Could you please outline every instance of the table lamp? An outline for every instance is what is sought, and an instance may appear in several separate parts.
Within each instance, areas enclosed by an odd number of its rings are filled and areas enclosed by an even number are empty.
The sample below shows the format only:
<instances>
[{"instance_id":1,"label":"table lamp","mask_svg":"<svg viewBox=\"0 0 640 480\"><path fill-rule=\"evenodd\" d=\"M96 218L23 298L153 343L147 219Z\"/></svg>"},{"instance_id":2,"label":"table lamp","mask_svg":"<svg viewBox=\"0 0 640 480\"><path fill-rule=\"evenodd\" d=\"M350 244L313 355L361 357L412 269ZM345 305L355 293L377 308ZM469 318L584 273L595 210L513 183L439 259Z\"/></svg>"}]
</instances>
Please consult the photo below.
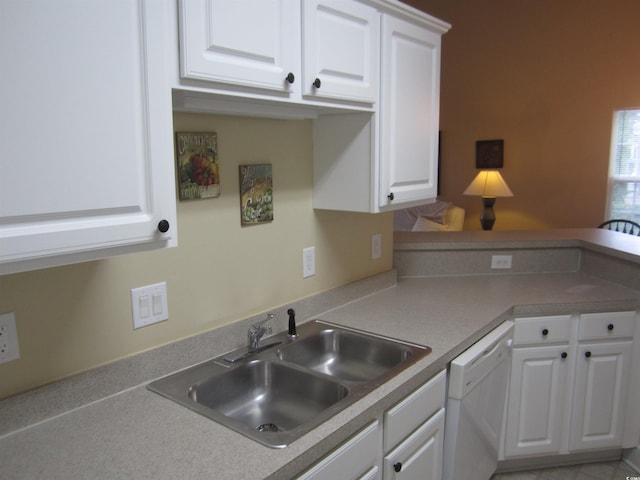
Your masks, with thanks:
<instances>
[{"instance_id":1,"label":"table lamp","mask_svg":"<svg viewBox=\"0 0 640 480\"><path fill-rule=\"evenodd\" d=\"M468 195L481 196L483 205L483 210L480 217L480 220L483 230L492 230L496 218L493 208L497 197L509 197L514 195L498 171L494 170L481 170L463 193L463 195Z\"/></svg>"}]
</instances>

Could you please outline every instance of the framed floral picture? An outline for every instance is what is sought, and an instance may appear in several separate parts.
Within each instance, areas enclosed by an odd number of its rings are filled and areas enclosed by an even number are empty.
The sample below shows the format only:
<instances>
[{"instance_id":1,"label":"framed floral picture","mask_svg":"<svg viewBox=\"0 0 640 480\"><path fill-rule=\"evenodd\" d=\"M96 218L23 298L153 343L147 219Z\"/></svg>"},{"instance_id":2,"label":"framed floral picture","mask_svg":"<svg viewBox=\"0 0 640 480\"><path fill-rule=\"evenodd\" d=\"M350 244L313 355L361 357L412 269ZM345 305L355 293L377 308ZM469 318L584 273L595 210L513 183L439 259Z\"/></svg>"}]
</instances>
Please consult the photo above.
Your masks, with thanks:
<instances>
[{"instance_id":1,"label":"framed floral picture","mask_svg":"<svg viewBox=\"0 0 640 480\"><path fill-rule=\"evenodd\" d=\"M217 132L188 132L186 133L176 133L177 171L180 200L190 200L220 196L220 180L217 150Z\"/></svg>"},{"instance_id":2,"label":"framed floral picture","mask_svg":"<svg viewBox=\"0 0 640 480\"><path fill-rule=\"evenodd\" d=\"M261 164L257 165L239 165L240 192L241 210L241 225L253 225L273 221L274 217L273 212L273 192L272 169L271 164Z\"/></svg>"}]
</instances>

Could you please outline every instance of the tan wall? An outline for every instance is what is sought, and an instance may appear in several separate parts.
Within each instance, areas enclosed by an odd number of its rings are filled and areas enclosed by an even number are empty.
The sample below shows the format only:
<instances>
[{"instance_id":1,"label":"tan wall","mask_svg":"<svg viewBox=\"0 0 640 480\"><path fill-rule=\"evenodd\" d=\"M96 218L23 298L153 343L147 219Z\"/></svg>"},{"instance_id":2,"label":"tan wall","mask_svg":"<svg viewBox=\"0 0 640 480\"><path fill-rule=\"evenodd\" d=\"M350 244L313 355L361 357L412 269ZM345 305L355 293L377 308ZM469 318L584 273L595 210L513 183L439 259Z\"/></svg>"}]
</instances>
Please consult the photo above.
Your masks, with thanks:
<instances>
[{"instance_id":1,"label":"tan wall","mask_svg":"<svg viewBox=\"0 0 640 480\"><path fill-rule=\"evenodd\" d=\"M218 132L222 185L220 198L178 203L179 244L177 248L0 277L0 312L15 311L21 359L0 365L0 398L101 364L227 324L293 301L391 268L392 219L390 214L375 215L314 211L312 207L311 121L287 121L178 114L173 121L178 131L214 131ZM273 163L274 221L270 224L241 228L240 223L238 174L238 164ZM129 289L162 281L167 281L170 321L133 331ZM316 246L316 277L302 279L302 248ZM371 236L375 233L383 233L383 258L370 261Z\"/></svg>"},{"instance_id":2,"label":"tan wall","mask_svg":"<svg viewBox=\"0 0 640 480\"><path fill-rule=\"evenodd\" d=\"M461 195L475 173L475 141L487 139L505 139L504 176L515 197L497 199L495 229L524 229L597 226L605 217L607 181L612 115L614 108L640 107L640 3L636 0L407 0L406 2L452 24L452 28L443 38L441 105L442 154L441 195L467 209L465 229L479 229L480 199Z\"/></svg>"}]
</instances>

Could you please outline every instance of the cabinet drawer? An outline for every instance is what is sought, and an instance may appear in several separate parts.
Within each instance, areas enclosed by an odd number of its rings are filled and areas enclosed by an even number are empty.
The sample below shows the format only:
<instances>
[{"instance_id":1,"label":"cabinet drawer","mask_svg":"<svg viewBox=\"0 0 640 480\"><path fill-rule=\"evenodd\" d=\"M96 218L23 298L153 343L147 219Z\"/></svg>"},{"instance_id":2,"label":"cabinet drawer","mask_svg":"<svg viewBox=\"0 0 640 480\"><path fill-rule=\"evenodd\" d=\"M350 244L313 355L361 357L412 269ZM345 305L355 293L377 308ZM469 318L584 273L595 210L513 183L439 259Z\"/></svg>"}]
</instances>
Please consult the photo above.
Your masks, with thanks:
<instances>
[{"instance_id":1,"label":"cabinet drawer","mask_svg":"<svg viewBox=\"0 0 640 480\"><path fill-rule=\"evenodd\" d=\"M533 317L523 317L515 319L514 338L514 345L531 344L547 344L568 342L570 337L571 323L571 315L557 315L555 316Z\"/></svg>"},{"instance_id":2,"label":"cabinet drawer","mask_svg":"<svg viewBox=\"0 0 640 480\"><path fill-rule=\"evenodd\" d=\"M362 430L306 472L295 480L306 480L347 479L368 479L377 477L379 457L379 435L380 431L377 420Z\"/></svg>"},{"instance_id":3,"label":"cabinet drawer","mask_svg":"<svg viewBox=\"0 0 640 480\"><path fill-rule=\"evenodd\" d=\"M579 335L579 341L617 338L629 338L634 337L636 312L631 311L624 312L612 312L602 313L582 314L580 318Z\"/></svg>"},{"instance_id":4,"label":"cabinet drawer","mask_svg":"<svg viewBox=\"0 0 640 480\"><path fill-rule=\"evenodd\" d=\"M384 416L384 451L387 452L393 448L435 413L444 406L446 393L446 371L442 371L424 385L386 412Z\"/></svg>"}]
</instances>

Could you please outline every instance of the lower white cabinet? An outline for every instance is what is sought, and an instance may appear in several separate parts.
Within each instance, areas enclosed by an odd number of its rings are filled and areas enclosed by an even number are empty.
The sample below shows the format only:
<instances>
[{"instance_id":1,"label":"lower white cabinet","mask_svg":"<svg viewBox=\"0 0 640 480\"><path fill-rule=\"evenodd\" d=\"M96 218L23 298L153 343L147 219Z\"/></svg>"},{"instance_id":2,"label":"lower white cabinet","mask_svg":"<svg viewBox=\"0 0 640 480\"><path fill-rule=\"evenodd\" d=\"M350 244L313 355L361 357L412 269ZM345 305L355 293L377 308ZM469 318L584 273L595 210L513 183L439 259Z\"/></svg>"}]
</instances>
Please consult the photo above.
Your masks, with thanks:
<instances>
[{"instance_id":1,"label":"lower white cabinet","mask_svg":"<svg viewBox=\"0 0 640 480\"><path fill-rule=\"evenodd\" d=\"M437 413L388 454L384 457L383 466L383 479L410 480L440 479L442 474L443 439L444 435L445 409L440 409Z\"/></svg>"},{"instance_id":2,"label":"lower white cabinet","mask_svg":"<svg viewBox=\"0 0 640 480\"><path fill-rule=\"evenodd\" d=\"M636 320L636 312L612 312L591 314L520 318L515 320L514 345L505 431L504 458L567 453L585 450L633 446L625 444L625 418L631 373L631 357Z\"/></svg>"},{"instance_id":3,"label":"lower white cabinet","mask_svg":"<svg viewBox=\"0 0 640 480\"><path fill-rule=\"evenodd\" d=\"M446 389L446 373L444 370L384 414L384 441L383 480L412 480L440 480L442 475L442 463L444 432Z\"/></svg>"},{"instance_id":4,"label":"lower white cabinet","mask_svg":"<svg viewBox=\"0 0 640 480\"><path fill-rule=\"evenodd\" d=\"M379 456L380 435L381 431L377 420L366 427L296 479L301 480L333 480L337 479L352 480L367 480L380 479Z\"/></svg>"},{"instance_id":5,"label":"lower white cabinet","mask_svg":"<svg viewBox=\"0 0 640 480\"><path fill-rule=\"evenodd\" d=\"M295 480L392 480L441 480L444 433L446 385L446 371L442 371L383 414L383 422L377 420L370 424L301 475Z\"/></svg>"}]
</instances>

